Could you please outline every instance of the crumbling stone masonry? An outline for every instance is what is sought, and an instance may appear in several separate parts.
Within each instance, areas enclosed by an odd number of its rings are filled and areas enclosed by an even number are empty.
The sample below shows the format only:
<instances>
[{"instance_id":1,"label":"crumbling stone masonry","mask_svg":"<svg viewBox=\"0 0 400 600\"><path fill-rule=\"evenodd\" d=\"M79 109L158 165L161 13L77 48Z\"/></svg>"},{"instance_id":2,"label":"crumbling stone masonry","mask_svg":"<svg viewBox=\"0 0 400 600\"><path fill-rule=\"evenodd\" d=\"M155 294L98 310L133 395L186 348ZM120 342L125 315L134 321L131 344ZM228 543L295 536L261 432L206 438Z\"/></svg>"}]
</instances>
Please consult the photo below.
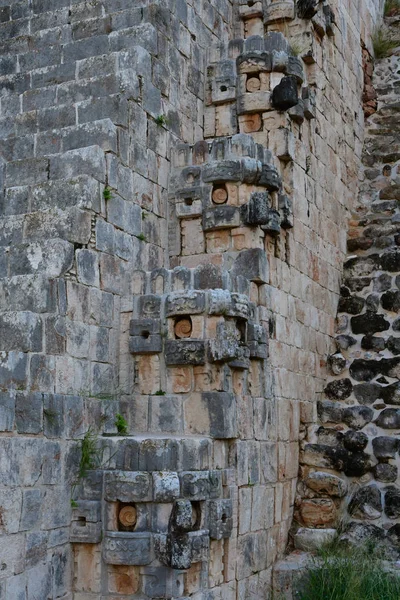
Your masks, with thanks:
<instances>
[{"instance_id":1,"label":"crumbling stone masonry","mask_svg":"<svg viewBox=\"0 0 400 600\"><path fill-rule=\"evenodd\" d=\"M367 121L359 199L351 220L348 238L348 257L344 265L343 283L339 303L336 342L338 350L328 358L330 378L318 403L318 423L304 431L303 451L300 458L302 479L295 514L300 525L321 530L300 529L295 538L296 546L303 548L324 536L329 537L338 521L338 515L348 515L349 527L343 536L358 540L372 536L388 545L393 558L399 555L400 527L400 491L398 485L400 411L399 407L399 297L399 221L398 198L399 194L398 95L400 58L397 53L390 57L376 62L374 76L374 87L377 93L378 109ZM399 17L388 19L395 36L399 33Z\"/></svg>"},{"instance_id":2,"label":"crumbling stone masonry","mask_svg":"<svg viewBox=\"0 0 400 600\"><path fill-rule=\"evenodd\" d=\"M348 219L356 205L364 135L364 109L369 110L371 33L382 12L381 0L157 0L26 0L0 0L0 180L0 600L263 599L270 598L273 565L285 552L293 519L299 463L299 441L318 424L317 400L324 388L346 389L345 377L326 384L326 363L337 369L333 338L346 245ZM345 283L348 298L341 296L340 307L365 304L378 320L377 306ZM380 175L366 170L370 185Z\"/></svg>"}]
</instances>

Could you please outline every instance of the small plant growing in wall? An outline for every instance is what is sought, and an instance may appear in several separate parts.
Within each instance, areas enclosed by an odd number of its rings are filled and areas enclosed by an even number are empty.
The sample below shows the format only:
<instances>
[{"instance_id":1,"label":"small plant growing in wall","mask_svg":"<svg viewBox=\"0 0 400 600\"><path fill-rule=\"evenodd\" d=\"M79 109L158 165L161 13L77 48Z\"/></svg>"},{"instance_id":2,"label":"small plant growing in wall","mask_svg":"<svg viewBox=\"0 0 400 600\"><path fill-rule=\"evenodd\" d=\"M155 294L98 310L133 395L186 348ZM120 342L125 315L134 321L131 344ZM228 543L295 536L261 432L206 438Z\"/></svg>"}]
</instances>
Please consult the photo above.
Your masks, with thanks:
<instances>
[{"instance_id":1,"label":"small plant growing in wall","mask_svg":"<svg viewBox=\"0 0 400 600\"><path fill-rule=\"evenodd\" d=\"M400 41L392 38L387 28L383 26L378 26L374 31L372 35L372 40L375 58L380 59L389 56L391 50L400 44Z\"/></svg>"},{"instance_id":2,"label":"small plant growing in wall","mask_svg":"<svg viewBox=\"0 0 400 600\"><path fill-rule=\"evenodd\" d=\"M162 396L166 395L166 392L160 389L161 390L159 390L154 394L158 396Z\"/></svg>"},{"instance_id":3,"label":"small plant growing in wall","mask_svg":"<svg viewBox=\"0 0 400 600\"><path fill-rule=\"evenodd\" d=\"M145 242L147 241L146 239L146 235L145 237L144 233L141 233L136 237L140 240Z\"/></svg>"},{"instance_id":4,"label":"small plant growing in wall","mask_svg":"<svg viewBox=\"0 0 400 600\"><path fill-rule=\"evenodd\" d=\"M384 15L387 17L397 16L400 12L400 0L386 0L385 3L384 11Z\"/></svg>"},{"instance_id":5,"label":"small plant growing in wall","mask_svg":"<svg viewBox=\"0 0 400 600\"><path fill-rule=\"evenodd\" d=\"M158 115L155 120L156 124L160 126L166 126L167 124L167 119L165 115L161 114L162 115Z\"/></svg>"},{"instance_id":6,"label":"small plant growing in wall","mask_svg":"<svg viewBox=\"0 0 400 600\"><path fill-rule=\"evenodd\" d=\"M121 414L117 413L116 416L115 421L114 423L116 427L119 434L123 435L127 435L128 431L128 424L126 420Z\"/></svg>"},{"instance_id":7,"label":"small plant growing in wall","mask_svg":"<svg viewBox=\"0 0 400 600\"><path fill-rule=\"evenodd\" d=\"M107 185L104 189L103 194L104 200L108 201L109 200L112 198L111 188L108 186Z\"/></svg>"}]
</instances>

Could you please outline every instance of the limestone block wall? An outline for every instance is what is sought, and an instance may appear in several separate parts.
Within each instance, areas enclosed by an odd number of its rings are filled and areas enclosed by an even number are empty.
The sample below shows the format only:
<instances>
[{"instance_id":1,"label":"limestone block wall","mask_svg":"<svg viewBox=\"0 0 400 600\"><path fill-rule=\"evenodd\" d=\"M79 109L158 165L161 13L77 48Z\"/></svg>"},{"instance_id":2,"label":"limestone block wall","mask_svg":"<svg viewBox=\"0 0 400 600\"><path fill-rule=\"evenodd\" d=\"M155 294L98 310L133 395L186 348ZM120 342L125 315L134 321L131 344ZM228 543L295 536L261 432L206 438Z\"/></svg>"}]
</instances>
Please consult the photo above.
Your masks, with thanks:
<instances>
[{"instance_id":1,"label":"limestone block wall","mask_svg":"<svg viewBox=\"0 0 400 600\"><path fill-rule=\"evenodd\" d=\"M330 378L318 403L318 425L309 428L301 457L302 468L296 514L299 523L310 528L335 528L341 521L347 523L347 531L343 534L358 541L369 536L387 543L392 557L397 556L399 549L399 506L400 492L398 488L399 412L399 364L398 313L399 309L398 212L398 126L396 113L398 98L399 57L396 53L389 58L376 61L373 81L377 96L377 111L368 118L359 197L350 222L347 259L344 265L343 281L338 309L336 352L329 357ZM296 545L303 547L313 543L313 537L324 533L301 530L295 537ZM388 21L394 36L398 36L398 17Z\"/></svg>"},{"instance_id":2,"label":"limestone block wall","mask_svg":"<svg viewBox=\"0 0 400 600\"><path fill-rule=\"evenodd\" d=\"M370 36L381 2L270 2L113 0L88 2L34 0L28 3L1 3L1 161L0 314L1 543L0 598L126 599L136 594L138 598L268 598L273 561L284 552L292 519L297 480L300 423L316 423L316 397L324 386L326 357L331 351L346 236L347 216L356 196L364 130L362 41L370 48ZM117 433L117 414L125 420Z\"/></svg>"},{"instance_id":3,"label":"limestone block wall","mask_svg":"<svg viewBox=\"0 0 400 600\"><path fill-rule=\"evenodd\" d=\"M0 10L1 64L1 132L0 323L1 535L0 598L72 598L73 562L70 541L71 505L71 483L76 480L79 455L76 442L90 429L115 432L115 414L123 412L128 421L135 408L120 382L120 312L122 300L133 298L133 270L165 265L168 166L172 140L191 142L203 135L202 105L206 47L228 38L232 8L229 0L200 4L114 0L88 2L36 0L32 2L2 2ZM76 591L86 593L78 581Z\"/></svg>"}]
</instances>

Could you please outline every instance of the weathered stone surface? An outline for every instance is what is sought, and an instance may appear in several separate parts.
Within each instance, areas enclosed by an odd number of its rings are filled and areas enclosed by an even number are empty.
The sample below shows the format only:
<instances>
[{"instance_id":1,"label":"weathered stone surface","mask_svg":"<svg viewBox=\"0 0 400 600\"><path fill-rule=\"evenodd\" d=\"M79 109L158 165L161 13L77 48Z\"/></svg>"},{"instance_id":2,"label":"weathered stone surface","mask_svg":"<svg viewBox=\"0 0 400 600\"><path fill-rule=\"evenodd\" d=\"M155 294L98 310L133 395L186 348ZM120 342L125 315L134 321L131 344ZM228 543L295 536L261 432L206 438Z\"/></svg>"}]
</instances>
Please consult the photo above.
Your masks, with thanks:
<instances>
[{"instance_id":1,"label":"weathered stone surface","mask_svg":"<svg viewBox=\"0 0 400 600\"><path fill-rule=\"evenodd\" d=\"M325 546L334 540L337 534L336 529L317 529L303 528L299 528L294 536L294 544L296 549L303 550L306 552L311 552L319 549Z\"/></svg>"},{"instance_id":2,"label":"weathered stone surface","mask_svg":"<svg viewBox=\"0 0 400 600\"><path fill-rule=\"evenodd\" d=\"M385 514L391 519L399 518L400 514L400 491L397 487L393 486L389 486L386 490L384 498L384 506Z\"/></svg>"},{"instance_id":3,"label":"weathered stone surface","mask_svg":"<svg viewBox=\"0 0 400 600\"><path fill-rule=\"evenodd\" d=\"M381 493L379 489L376 485L371 485L359 489L353 496L350 502L348 509L351 516L360 519L374 520L379 518L382 512L382 508Z\"/></svg>"},{"instance_id":4,"label":"weathered stone surface","mask_svg":"<svg viewBox=\"0 0 400 600\"><path fill-rule=\"evenodd\" d=\"M382 436L378 436L372 440L373 451L375 456L378 460L383 459L389 459L394 458L399 450L400 446L400 441L394 437Z\"/></svg>"},{"instance_id":5,"label":"weathered stone surface","mask_svg":"<svg viewBox=\"0 0 400 600\"><path fill-rule=\"evenodd\" d=\"M283 78L279 84L274 88L272 95L272 102L275 109L280 110L287 110L292 107L296 105L298 102L297 79L291 75Z\"/></svg>"},{"instance_id":6,"label":"weathered stone surface","mask_svg":"<svg viewBox=\"0 0 400 600\"><path fill-rule=\"evenodd\" d=\"M182 340L167 340L165 344L165 359L167 365L201 365L205 364L206 354L205 343L204 341Z\"/></svg>"},{"instance_id":7,"label":"weathered stone surface","mask_svg":"<svg viewBox=\"0 0 400 600\"><path fill-rule=\"evenodd\" d=\"M146 532L141 533L121 532L107 532L105 539L103 555L104 559L107 564L120 565L148 565L153 559L151 547L151 534Z\"/></svg>"},{"instance_id":8,"label":"weathered stone surface","mask_svg":"<svg viewBox=\"0 0 400 600\"><path fill-rule=\"evenodd\" d=\"M376 424L384 429L400 429L400 409L388 408L382 411L379 415L376 421Z\"/></svg>"},{"instance_id":9,"label":"weathered stone surface","mask_svg":"<svg viewBox=\"0 0 400 600\"><path fill-rule=\"evenodd\" d=\"M378 463L373 470L374 476L377 481L388 483L395 482L398 474L398 470L396 466L385 463Z\"/></svg>"},{"instance_id":10,"label":"weathered stone surface","mask_svg":"<svg viewBox=\"0 0 400 600\"><path fill-rule=\"evenodd\" d=\"M359 431L355 431L350 429L344 435L343 440L343 444L347 450L352 451L360 451L364 450L368 443L368 436L364 433Z\"/></svg>"},{"instance_id":11,"label":"weathered stone surface","mask_svg":"<svg viewBox=\"0 0 400 600\"><path fill-rule=\"evenodd\" d=\"M351 318L351 329L354 334L374 334L374 333L388 330L391 324L385 319L384 315L377 314L371 311L366 311L366 313Z\"/></svg>"},{"instance_id":12,"label":"weathered stone surface","mask_svg":"<svg viewBox=\"0 0 400 600\"><path fill-rule=\"evenodd\" d=\"M373 410L366 406L353 406L344 409L343 414L343 421L350 427L356 430L362 429L366 425L372 421L374 414Z\"/></svg>"},{"instance_id":13,"label":"weathered stone surface","mask_svg":"<svg viewBox=\"0 0 400 600\"><path fill-rule=\"evenodd\" d=\"M325 528L330 525L334 525L337 513L335 504L331 499L322 498L318 499L302 500L299 511L302 522L306 527Z\"/></svg>"},{"instance_id":14,"label":"weathered stone surface","mask_svg":"<svg viewBox=\"0 0 400 600\"><path fill-rule=\"evenodd\" d=\"M353 387L350 379L346 378L344 379L340 379L333 381L329 382L325 389L325 393L327 397L333 400L343 400L347 398L351 395Z\"/></svg>"},{"instance_id":15,"label":"weathered stone surface","mask_svg":"<svg viewBox=\"0 0 400 600\"><path fill-rule=\"evenodd\" d=\"M306 485L316 492L326 494L332 496L343 497L347 491L347 483L342 479L333 474L320 471L316 471L309 474L305 480Z\"/></svg>"},{"instance_id":16,"label":"weathered stone surface","mask_svg":"<svg viewBox=\"0 0 400 600\"><path fill-rule=\"evenodd\" d=\"M105 478L105 499L110 501L133 502L151 501L153 497L151 474L144 472L138 472L116 471L106 473Z\"/></svg>"}]
</instances>

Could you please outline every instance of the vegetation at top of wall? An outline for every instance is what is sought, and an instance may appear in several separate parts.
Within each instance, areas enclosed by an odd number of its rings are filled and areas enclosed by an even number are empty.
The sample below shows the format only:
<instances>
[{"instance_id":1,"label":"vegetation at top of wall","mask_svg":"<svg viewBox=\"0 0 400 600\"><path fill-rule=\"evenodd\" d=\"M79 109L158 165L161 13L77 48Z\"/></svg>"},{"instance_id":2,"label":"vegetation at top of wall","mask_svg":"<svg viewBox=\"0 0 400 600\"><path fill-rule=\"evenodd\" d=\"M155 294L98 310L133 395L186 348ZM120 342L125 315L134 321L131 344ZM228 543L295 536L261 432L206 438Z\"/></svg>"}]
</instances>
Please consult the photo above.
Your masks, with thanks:
<instances>
[{"instance_id":1,"label":"vegetation at top of wall","mask_svg":"<svg viewBox=\"0 0 400 600\"><path fill-rule=\"evenodd\" d=\"M380 59L389 56L391 50L400 44L400 41L391 37L388 29L384 26L380 26L374 29L372 36L372 40L375 58Z\"/></svg>"},{"instance_id":2,"label":"vegetation at top of wall","mask_svg":"<svg viewBox=\"0 0 400 600\"><path fill-rule=\"evenodd\" d=\"M388 17L395 16L399 14L400 14L400 0L386 0L385 2L384 11L384 15Z\"/></svg>"},{"instance_id":3,"label":"vegetation at top of wall","mask_svg":"<svg viewBox=\"0 0 400 600\"><path fill-rule=\"evenodd\" d=\"M298 580L296 586L297 590L294 596L297 600L400 600L400 576L387 570L382 560L381 548L372 539L358 546L344 545L336 541L317 552L310 565Z\"/></svg>"}]
</instances>

